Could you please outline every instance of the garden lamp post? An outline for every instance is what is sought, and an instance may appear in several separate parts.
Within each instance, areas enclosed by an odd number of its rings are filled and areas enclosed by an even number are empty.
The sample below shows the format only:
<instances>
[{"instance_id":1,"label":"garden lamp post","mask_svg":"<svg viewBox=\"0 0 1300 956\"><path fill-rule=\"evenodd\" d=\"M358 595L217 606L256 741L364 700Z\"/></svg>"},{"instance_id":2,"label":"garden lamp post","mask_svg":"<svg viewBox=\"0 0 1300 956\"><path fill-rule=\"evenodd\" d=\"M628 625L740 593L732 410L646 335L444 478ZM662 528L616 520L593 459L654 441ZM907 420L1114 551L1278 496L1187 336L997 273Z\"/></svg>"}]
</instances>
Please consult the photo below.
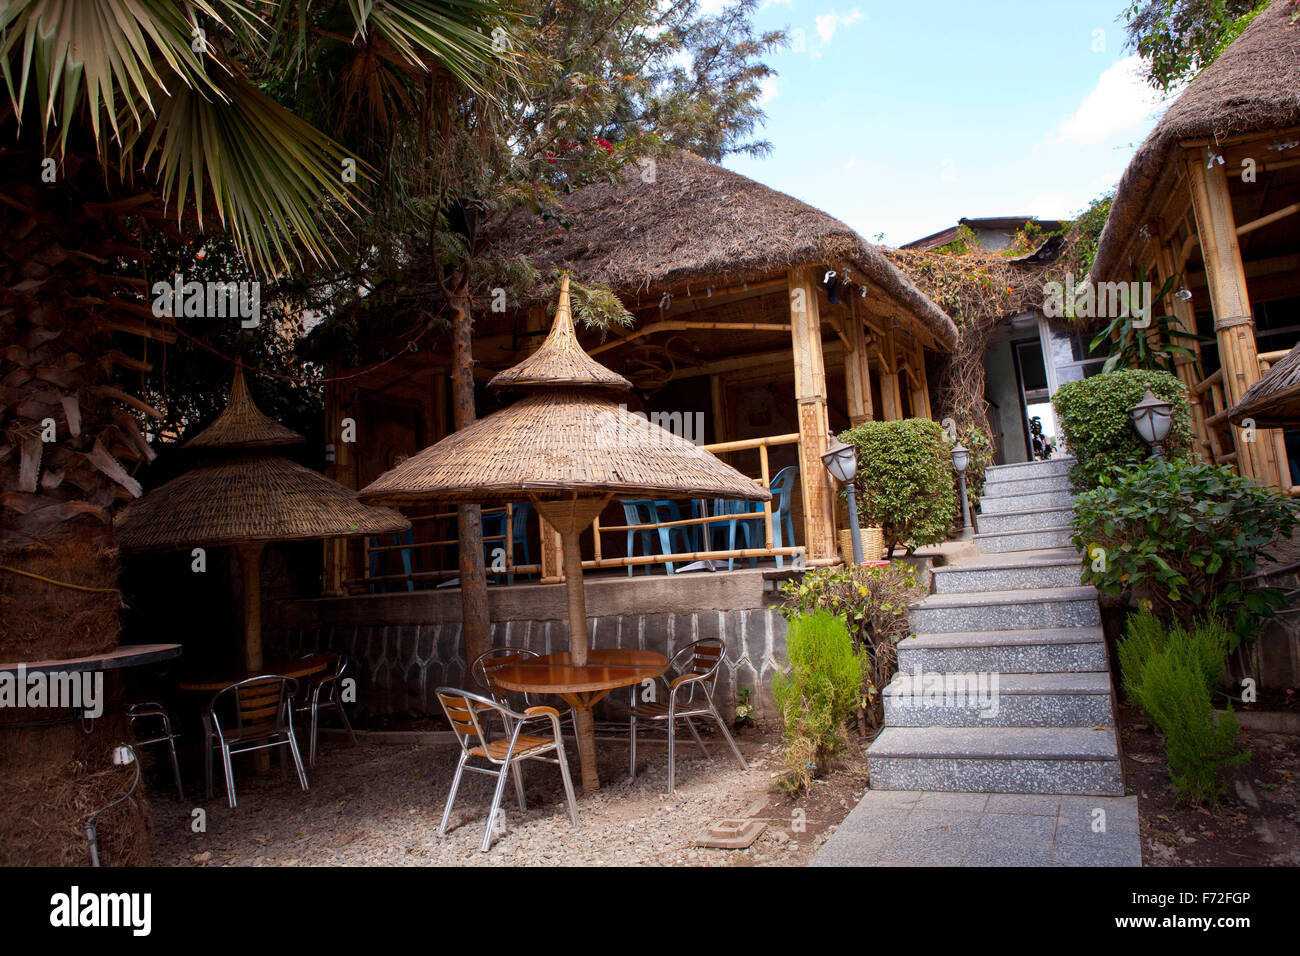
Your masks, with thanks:
<instances>
[{"instance_id":1,"label":"garden lamp post","mask_svg":"<svg viewBox=\"0 0 1300 956\"><path fill-rule=\"evenodd\" d=\"M1139 435L1152 449L1151 459L1156 460L1164 459L1163 443L1169 434L1172 422L1172 404L1157 398L1148 387L1142 400L1128 410L1135 428Z\"/></svg>"},{"instance_id":2,"label":"garden lamp post","mask_svg":"<svg viewBox=\"0 0 1300 956\"><path fill-rule=\"evenodd\" d=\"M969 451L959 442L952 448L952 462L959 479L959 492L961 500L963 526L959 540L968 541L973 540L973 531L966 489L965 473L969 464Z\"/></svg>"},{"instance_id":3,"label":"garden lamp post","mask_svg":"<svg viewBox=\"0 0 1300 956\"><path fill-rule=\"evenodd\" d=\"M854 480L857 466L856 453L853 446L832 439L828 444L827 451L822 455L822 459L831 476L846 489L852 544L852 551L854 563L859 565L863 563L863 557L858 515L856 505Z\"/></svg>"}]
</instances>

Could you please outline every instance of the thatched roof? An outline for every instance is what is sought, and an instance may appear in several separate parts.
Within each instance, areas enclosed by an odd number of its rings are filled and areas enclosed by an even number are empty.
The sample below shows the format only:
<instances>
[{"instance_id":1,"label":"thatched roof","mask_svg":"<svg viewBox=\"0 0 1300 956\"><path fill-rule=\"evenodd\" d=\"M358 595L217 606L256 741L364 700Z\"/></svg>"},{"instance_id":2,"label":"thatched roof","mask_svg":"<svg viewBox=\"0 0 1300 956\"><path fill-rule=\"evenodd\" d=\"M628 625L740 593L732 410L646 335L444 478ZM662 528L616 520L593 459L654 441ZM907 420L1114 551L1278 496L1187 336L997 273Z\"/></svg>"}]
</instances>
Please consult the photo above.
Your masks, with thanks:
<instances>
[{"instance_id":1,"label":"thatched roof","mask_svg":"<svg viewBox=\"0 0 1300 956\"><path fill-rule=\"evenodd\" d=\"M694 282L706 285L736 284L794 266L844 262L857 269L923 324L940 344L951 349L958 335L953 322L874 247L845 224L808 204L682 150L656 159L652 178L638 165L627 168L615 182L602 181L585 186L562 199L565 228L523 212L512 214L497 249L504 254L525 255L544 272L556 268L570 270L583 283L602 284L625 297L666 291Z\"/></svg>"},{"instance_id":2,"label":"thatched roof","mask_svg":"<svg viewBox=\"0 0 1300 956\"><path fill-rule=\"evenodd\" d=\"M227 406L213 423L184 445L189 448L246 448L275 446L303 442L303 436L269 418L257 408L247 388L242 369L236 366Z\"/></svg>"},{"instance_id":3,"label":"thatched roof","mask_svg":"<svg viewBox=\"0 0 1300 956\"><path fill-rule=\"evenodd\" d=\"M355 492L312 470L275 455L247 453L206 463L155 489L123 510L115 520L115 533L121 549L129 551L160 551L221 546L248 541L280 541L391 533L408 529L411 523L395 511L361 504Z\"/></svg>"},{"instance_id":4,"label":"thatched roof","mask_svg":"<svg viewBox=\"0 0 1300 956\"><path fill-rule=\"evenodd\" d=\"M517 500L526 496L544 500L610 493L654 498L722 498L763 501L772 496L758 484L697 445L632 412L608 391L581 386L608 385L598 373L594 380L567 382L571 368L602 367L585 353L572 335L568 283L564 278L552 333L547 341L565 349L564 364L556 368L554 355L537 360L541 350L495 378L493 382L526 387L530 392L509 407L472 423L386 472L359 493L362 501L390 504L434 501L493 502Z\"/></svg>"},{"instance_id":5,"label":"thatched roof","mask_svg":"<svg viewBox=\"0 0 1300 956\"><path fill-rule=\"evenodd\" d=\"M552 329L539 349L516 365L497 374L489 383L491 387L500 389L539 386L584 386L629 390L633 387L628 380L602 365L583 350L577 339L571 316L568 275L563 275L561 280L559 305Z\"/></svg>"},{"instance_id":6,"label":"thatched roof","mask_svg":"<svg viewBox=\"0 0 1300 956\"><path fill-rule=\"evenodd\" d=\"M1118 278L1126 265L1118 261L1134 231L1142 225L1168 163L1176 158L1180 140L1205 137L1212 138L1300 125L1300 23L1291 23L1294 6L1284 0L1274 0L1218 58L1201 72L1169 108L1136 153L1119 184L1090 275L1096 281Z\"/></svg>"},{"instance_id":7,"label":"thatched roof","mask_svg":"<svg viewBox=\"0 0 1300 956\"><path fill-rule=\"evenodd\" d=\"M1230 410L1229 417L1234 424L1241 424L1242 419L1251 418L1259 428L1288 427L1300 425L1300 344L1273 365L1268 372L1245 393L1240 401Z\"/></svg>"}]
</instances>

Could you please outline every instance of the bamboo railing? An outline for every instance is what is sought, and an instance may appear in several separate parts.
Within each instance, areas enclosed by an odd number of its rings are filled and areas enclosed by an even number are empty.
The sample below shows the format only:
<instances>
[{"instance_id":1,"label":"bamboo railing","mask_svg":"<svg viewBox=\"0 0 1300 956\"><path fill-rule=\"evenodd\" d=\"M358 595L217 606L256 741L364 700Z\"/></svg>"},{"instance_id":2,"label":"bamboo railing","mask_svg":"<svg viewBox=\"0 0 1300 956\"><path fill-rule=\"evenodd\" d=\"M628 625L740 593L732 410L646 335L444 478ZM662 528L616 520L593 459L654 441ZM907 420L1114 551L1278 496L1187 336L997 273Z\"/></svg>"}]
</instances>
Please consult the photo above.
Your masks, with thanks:
<instances>
[{"instance_id":1,"label":"bamboo railing","mask_svg":"<svg viewBox=\"0 0 1300 956\"><path fill-rule=\"evenodd\" d=\"M598 517L593 525L593 556L581 562L584 569L631 567L658 564L774 557L778 556L802 559L807 549L787 541L782 547L775 547L774 515L769 501L751 513L710 515L638 524L602 525ZM706 545L702 550L649 555L607 556L603 553L602 534L608 532L656 532L663 529L710 526L732 521L750 521L761 519L764 536L762 548L714 549ZM363 577L346 579L343 584L352 592L365 591L373 584L444 580L459 576L458 568L445 568L447 551L459 542L455 536L405 543L372 545L370 538L364 538ZM759 459L759 475L753 479L760 487L770 490L771 475L768 449L785 445L797 445L801 435L794 433L700 446L717 455L757 450ZM483 509L483 515L505 513L505 534L484 536L484 542L506 542L504 567L488 569L489 578L507 575L540 574L541 564L516 564L513 543L515 505ZM378 553L400 553L404 551L428 553L433 560L421 563L438 569L371 575L371 556ZM456 519L455 510L409 517L413 525Z\"/></svg>"}]
</instances>

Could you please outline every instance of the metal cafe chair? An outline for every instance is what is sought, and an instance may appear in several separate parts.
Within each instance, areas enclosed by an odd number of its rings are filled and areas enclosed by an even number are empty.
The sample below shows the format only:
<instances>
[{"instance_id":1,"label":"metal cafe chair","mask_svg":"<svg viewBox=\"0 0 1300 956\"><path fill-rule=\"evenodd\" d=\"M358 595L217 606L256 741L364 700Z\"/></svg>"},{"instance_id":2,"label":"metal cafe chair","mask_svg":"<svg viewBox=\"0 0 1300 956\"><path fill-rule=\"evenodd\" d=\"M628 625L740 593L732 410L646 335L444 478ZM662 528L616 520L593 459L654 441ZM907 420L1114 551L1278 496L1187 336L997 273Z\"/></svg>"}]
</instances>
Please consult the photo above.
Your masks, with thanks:
<instances>
[{"instance_id":1,"label":"metal cafe chair","mask_svg":"<svg viewBox=\"0 0 1300 956\"><path fill-rule=\"evenodd\" d=\"M461 753L438 831L439 837L444 836L464 770L496 776L497 782L480 849L484 853L490 849L496 817L503 793L507 774L513 776L520 811L527 809L521 775L509 772L527 759L559 764L573 826L579 827L576 800L565 753L557 710L550 707L530 707L520 714L489 698L450 687L439 687L436 694L461 747ZM495 712L509 729L508 738L490 741L481 720L489 711ZM549 721L551 729L550 737L523 733L524 728L543 720ZM471 757L485 760L490 766L483 767L470 764ZM544 757L553 752L555 757Z\"/></svg>"},{"instance_id":2,"label":"metal cafe chair","mask_svg":"<svg viewBox=\"0 0 1300 956\"><path fill-rule=\"evenodd\" d=\"M477 685L485 689L494 701L507 707L513 706L510 698L511 692L498 686L490 676L494 670L505 665L541 656L536 652L526 648L506 645L492 648L477 657L471 664L471 673ZM524 692L517 696L522 697L525 709L535 706L552 706L559 715L562 727L567 721L576 736L576 720L572 707L542 704L531 694Z\"/></svg>"},{"instance_id":3,"label":"metal cafe chair","mask_svg":"<svg viewBox=\"0 0 1300 956\"><path fill-rule=\"evenodd\" d=\"M229 806L234 809L237 804L231 761L233 754L280 747L287 748L292 758L302 790L308 790L308 783L292 727L292 696L297 687L297 680L281 675L263 675L245 679L225 687L215 695L204 714L205 731L207 797L213 797L212 766L214 750L220 748Z\"/></svg>"},{"instance_id":4,"label":"metal cafe chair","mask_svg":"<svg viewBox=\"0 0 1300 956\"><path fill-rule=\"evenodd\" d=\"M351 664L350 659L343 655L330 652L310 652L302 657L322 656L331 659L333 666L327 673L306 678L302 697L295 699L293 707L296 713L309 714L309 766L315 766L318 749L318 736L319 718L322 711L333 710L337 712L343 726L348 732L352 745L357 746L357 739L341 700L341 681Z\"/></svg>"},{"instance_id":5,"label":"metal cafe chair","mask_svg":"<svg viewBox=\"0 0 1300 956\"><path fill-rule=\"evenodd\" d=\"M154 701L138 701L127 706L127 716L132 732L136 733L136 722L141 720L156 719L160 722L161 734L143 739L137 733L135 747L140 748L166 742L168 748L179 799L184 802L184 792L179 767L175 742L176 735L173 731L169 713L161 703Z\"/></svg>"},{"instance_id":6,"label":"metal cafe chair","mask_svg":"<svg viewBox=\"0 0 1300 956\"><path fill-rule=\"evenodd\" d=\"M706 638L688 645L674 655L665 674L657 679L664 684L666 700L644 701L644 687L638 685L632 689L629 732L630 774L636 776L637 720L664 721L667 728L668 750L668 794L674 791L675 765L675 729L678 718L683 720L706 758L709 754L691 719L695 717L712 717L743 769L748 767L715 704L713 694L725 647L719 638Z\"/></svg>"}]
</instances>

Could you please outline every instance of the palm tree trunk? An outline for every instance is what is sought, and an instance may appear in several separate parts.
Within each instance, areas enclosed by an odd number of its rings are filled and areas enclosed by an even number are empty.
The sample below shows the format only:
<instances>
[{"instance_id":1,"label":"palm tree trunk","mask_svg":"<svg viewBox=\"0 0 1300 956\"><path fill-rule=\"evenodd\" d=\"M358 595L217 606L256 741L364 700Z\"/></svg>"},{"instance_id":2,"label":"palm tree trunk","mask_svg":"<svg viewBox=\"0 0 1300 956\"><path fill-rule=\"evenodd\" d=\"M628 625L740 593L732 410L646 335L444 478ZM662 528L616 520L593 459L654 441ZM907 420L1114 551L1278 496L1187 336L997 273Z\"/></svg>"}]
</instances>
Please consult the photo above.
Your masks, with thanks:
<instances>
[{"instance_id":1,"label":"palm tree trunk","mask_svg":"<svg viewBox=\"0 0 1300 956\"><path fill-rule=\"evenodd\" d=\"M459 570L462 605L462 623L467 671L470 663L491 647L490 619L487 596L481 512L479 504L463 504L458 507ZM467 274L454 289L448 303L452 322L452 375L454 428L459 430L469 426L476 420L472 350L472 314L467 294L468 280Z\"/></svg>"}]
</instances>

